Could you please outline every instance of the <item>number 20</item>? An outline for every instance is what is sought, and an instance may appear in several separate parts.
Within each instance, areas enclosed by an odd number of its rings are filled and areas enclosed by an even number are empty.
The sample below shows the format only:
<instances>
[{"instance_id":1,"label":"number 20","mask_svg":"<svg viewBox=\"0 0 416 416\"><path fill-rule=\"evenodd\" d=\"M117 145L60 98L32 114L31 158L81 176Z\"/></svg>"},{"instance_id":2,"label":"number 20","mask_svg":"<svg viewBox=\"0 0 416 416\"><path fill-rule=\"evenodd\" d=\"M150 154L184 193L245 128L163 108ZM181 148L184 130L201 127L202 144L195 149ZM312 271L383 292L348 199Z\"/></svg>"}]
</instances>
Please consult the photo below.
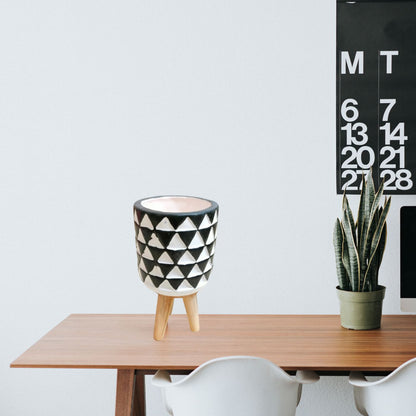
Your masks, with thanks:
<instances>
[{"instance_id":1,"label":"number 20","mask_svg":"<svg viewBox=\"0 0 416 416\"><path fill-rule=\"evenodd\" d=\"M347 155L348 152L350 155L342 164L341 169L357 169L357 164L352 162L355 160L357 161L358 165L361 169L369 169L373 165L375 160L375 156L374 152L372 148L368 146L363 146L357 149L351 146L347 146L342 149L341 155ZM368 161L366 164L363 160L363 155L364 151L368 153Z\"/></svg>"}]
</instances>

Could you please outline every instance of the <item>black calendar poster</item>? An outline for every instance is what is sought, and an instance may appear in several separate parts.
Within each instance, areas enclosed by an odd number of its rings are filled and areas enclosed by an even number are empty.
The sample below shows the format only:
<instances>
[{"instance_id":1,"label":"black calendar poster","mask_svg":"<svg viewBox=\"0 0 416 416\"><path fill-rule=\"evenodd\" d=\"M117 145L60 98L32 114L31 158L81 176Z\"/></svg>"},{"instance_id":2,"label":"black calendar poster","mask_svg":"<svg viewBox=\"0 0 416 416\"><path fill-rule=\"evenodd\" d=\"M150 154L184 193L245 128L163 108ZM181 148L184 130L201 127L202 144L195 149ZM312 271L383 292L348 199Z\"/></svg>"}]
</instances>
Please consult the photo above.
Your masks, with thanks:
<instances>
[{"instance_id":1,"label":"black calendar poster","mask_svg":"<svg viewBox=\"0 0 416 416\"><path fill-rule=\"evenodd\" d=\"M416 1L363 1L349 2L337 0L337 169L337 193L359 194L362 176L367 173L372 166L376 187L384 177L386 194L416 194Z\"/></svg>"}]
</instances>

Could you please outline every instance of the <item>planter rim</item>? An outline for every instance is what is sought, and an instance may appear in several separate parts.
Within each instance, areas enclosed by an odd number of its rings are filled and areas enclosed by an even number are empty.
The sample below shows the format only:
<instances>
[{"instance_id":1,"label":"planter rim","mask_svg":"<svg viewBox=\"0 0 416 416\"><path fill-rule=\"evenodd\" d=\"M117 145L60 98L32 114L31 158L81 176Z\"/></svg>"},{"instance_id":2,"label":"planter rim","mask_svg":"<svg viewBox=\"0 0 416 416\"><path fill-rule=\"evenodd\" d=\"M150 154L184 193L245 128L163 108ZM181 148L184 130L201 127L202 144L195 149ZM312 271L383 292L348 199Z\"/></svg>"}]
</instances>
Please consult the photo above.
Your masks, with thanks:
<instances>
[{"instance_id":1,"label":"planter rim","mask_svg":"<svg viewBox=\"0 0 416 416\"><path fill-rule=\"evenodd\" d=\"M211 212L218 209L218 204L214 201L210 200L206 198L198 197L187 195L160 195L158 196L153 196L144 198L137 200L134 204L134 208L140 211L150 213L167 216L171 215L180 216L185 216L200 215ZM165 210L159 210L147 207L143 205L144 202L152 200L163 199L167 199L169 198L186 199L190 199L207 202L209 205L208 207L198 210L179 211Z\"/></svg>"},{"instance_id":2,"label":"planter rim","mask_svg":"<svg viewBox=\"0 0 416 416\"><path fill-rule=\"evenodd\" d=\"M355 302L359 303L379 300L383 300L385 295L386 288L385 286L379 285L377 290L368 292L360 292L348 291L340 289L338 285L336 288L338 297L349 301L350 302Z\"/></svg>"}]
</instances>

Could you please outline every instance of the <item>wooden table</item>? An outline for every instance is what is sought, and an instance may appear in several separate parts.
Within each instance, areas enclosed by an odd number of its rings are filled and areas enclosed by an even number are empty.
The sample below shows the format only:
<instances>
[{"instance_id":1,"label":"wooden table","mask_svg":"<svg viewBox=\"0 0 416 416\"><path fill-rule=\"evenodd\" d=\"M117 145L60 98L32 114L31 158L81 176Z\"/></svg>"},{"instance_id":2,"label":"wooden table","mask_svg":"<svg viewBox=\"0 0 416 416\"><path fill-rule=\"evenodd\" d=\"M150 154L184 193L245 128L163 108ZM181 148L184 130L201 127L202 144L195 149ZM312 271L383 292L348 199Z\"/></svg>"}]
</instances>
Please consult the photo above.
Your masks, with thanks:
<instances>
[{"instance_id":1,"label":"wooden table","mask_svg":"<svg viewBox=\"0 0 416 416\"><path fill-rule=\"evenodd\" d=\"M416 356L416 315L399 315L383 316L382 329L367 331L351 331L341 327L338 315L200 315L201 331L197 334L189 330L186 314L171 316L166 337L161 341L153 340L154 315L91 315L71 315L48 333L10 365L14 368L86 368L117 369L116 416L145 416L144 375L153 373L158 369L165 369L177 374L187 373L206 361L220 356L237 355L250 355L266 358L288 371L299 369L310 369L324 375L345 375L351 370L359 370L374 374L384 374L393 370L406 361Z\"/></svg>"}]
</instances>

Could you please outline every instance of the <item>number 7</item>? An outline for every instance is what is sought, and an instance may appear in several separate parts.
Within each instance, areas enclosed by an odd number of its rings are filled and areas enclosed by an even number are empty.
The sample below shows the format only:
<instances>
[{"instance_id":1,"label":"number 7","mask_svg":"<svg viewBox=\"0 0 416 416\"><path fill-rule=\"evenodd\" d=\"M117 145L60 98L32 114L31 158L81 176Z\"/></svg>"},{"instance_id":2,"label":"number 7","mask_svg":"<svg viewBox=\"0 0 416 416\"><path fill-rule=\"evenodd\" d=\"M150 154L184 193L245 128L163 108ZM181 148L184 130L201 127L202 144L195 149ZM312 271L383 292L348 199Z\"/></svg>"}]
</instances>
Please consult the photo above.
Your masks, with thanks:
<instances>
[{"instance_id":1,"label":"number 7","mask_svg":"<svg viewBox=\"0 0 416 416\"><path fill-rule=\"evenodd\" d=\"M391 110L396 103L396 99L380 99L380 104L387 104L387 106L383 114L382 121L388 121L389 115Z\"/></svg>"}]
</instances>

